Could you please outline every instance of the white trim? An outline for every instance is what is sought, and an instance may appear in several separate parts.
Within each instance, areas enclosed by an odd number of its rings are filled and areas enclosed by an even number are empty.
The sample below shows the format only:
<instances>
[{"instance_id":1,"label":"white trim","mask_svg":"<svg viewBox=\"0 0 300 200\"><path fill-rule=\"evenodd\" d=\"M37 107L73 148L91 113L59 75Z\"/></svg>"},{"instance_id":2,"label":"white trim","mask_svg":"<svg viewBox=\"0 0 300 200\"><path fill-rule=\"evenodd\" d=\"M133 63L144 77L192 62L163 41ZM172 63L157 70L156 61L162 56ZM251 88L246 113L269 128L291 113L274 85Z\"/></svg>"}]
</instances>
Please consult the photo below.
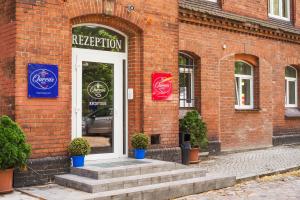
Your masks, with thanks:
<instances>
[{"instance_id":1,"label":"white trim","mask_svg":"<svg viewBox=\"0 0 300 200\"><path fill-rule=\"evenodd\" d=\"M296 72L296 78L291 77L287 77L285 76L286 91L285 92L285 107L289 107L293 108L298 107L298 73L297 69L291 66L288 66L284 69L289 68L293 68ZM294 82L295 84L295 104L289 104L289 90L290 92L289 87L289 82Z\"/></svg>"},{"instance_id":2,"label":"white trim","mask_svg":"<svg viewBox=\"0 0 300 200\"><path fill-rule=\"evenodd\" d=\"M186 68L184 68L180 67L180 74L191 74L191 87L190 85L191 89L191 103L186 103L187 99L185 97L185 101L186 102L182 103L182 99L180 99L180 107L182 108L186 108L195 107L195 103L194 100L195 96L194 91L195 93L194 84L194 69ZM180 98L180 93L179 96Z\"/></svg>"},{"instance_id":3,"label":"white trim","mask_svg":"<svg viewBox=\"0 0 300 200\"><path fill-rule=\"evenodd\" d=\"M187 53L183 52L179 52L179 56L181 54L189 58L193 61L193 64L191 65L184 65L186 66L190 66L193 68L189 68L179 65L179 75L180 77L180 73L187 73L191 74L191 103L187 103L186 100L183 102L181 101L180 94L180 87L179 90L179 107L182 108L190 108L195 107L195 70L195 61L194 57L190 55Z\"/></svg>"},{"instance_id":4,"label":"white trim","mask_svg":"<svg viewBox=\"0 0 300 200\"><path fill-rule=\"evenodd\" d=\"M123 33L110 27L102 25L96 24L87 23L83 24L79 24L72 27L85 26L89 25L94 26L103 27L117 32L125 37L125 53L121 52L115 52L96 50L76 48L72 48L72 138L81 137L82 122L81 111L81 95L76 90L76 88L81 88L81 81L76 80L81 80L82 74L82 61L102 62L107 63L112 63L120 69L118 77L114 76L114 80L118 79L119 85L123 85L123 73L121 73L123 70L123 60L126 60L125 75L125 87L121 87L126 90L125 94L127 98L128 80L128 52L128 37ZM115 109L114 116L121 120L118 121L122 121L125 120L125 133L126 139L125 144L123 144L123 123L118 129L119 134L120 138L114 137L114 153L88 155L86 159L89 160L96 160L103 159L124 157L128 157L128 102L125 97L126 102L123 109L123 91L118 96L114 96L114 99L122 99L122 103L119 105L122 107L121 111ZM126 154L123 154L123 145L127 145L126 146ZM126 119L123 119L123 112L125 112ZM113 127L116 127L115 123ZM113 120L116 122L118 120Z\"/></svg>"},{"instance_id":5,"label":"white trim","mask_svg":"<svg viewBox=\"0 0 300 200\"><path fill-rule=\"evenodd\" d=\"M242 62L250 66L251 68L251 75L247 75L235 74L234 75L235 80L234 81L236 93L238 102L237 101L238 105L235 104L235 109L253 109L254 107L254 94L253 71L253 66L249 63L245 61L241 60L238 60L234 62ZM240 105L241 101L242 103L242 97L239 95L242 94L242 81L244 80L250 80L250 105ZM239 88L237 88L236 79L237 77L238 79L239 84ZM237 93L237 90L239 90L239 93ZM234 65L234 69L235 71L235 67Z\"/></svg>"}]
</instances>

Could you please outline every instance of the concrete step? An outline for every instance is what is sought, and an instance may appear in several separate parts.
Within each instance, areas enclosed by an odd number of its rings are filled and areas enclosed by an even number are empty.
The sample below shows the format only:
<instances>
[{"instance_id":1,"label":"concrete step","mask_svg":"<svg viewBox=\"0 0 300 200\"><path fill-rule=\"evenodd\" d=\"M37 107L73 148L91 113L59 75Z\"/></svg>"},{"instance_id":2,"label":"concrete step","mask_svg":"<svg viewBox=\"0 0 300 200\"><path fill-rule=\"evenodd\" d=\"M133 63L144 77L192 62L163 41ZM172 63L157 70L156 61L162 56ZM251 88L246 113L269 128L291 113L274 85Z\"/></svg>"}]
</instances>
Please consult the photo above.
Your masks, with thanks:
<instances>
[{"instance_id":1,"label":"concrete step","mask_svg":"<svg viewBox=\"0 0 300 200\"><path fill-rule=\"evenodd\" d=\"M95 193L100 192L115 190L130 188L140 186L151 185L159 183L169 182L200 177L205 176L206 172L199 168L185 168L183 169L173 170L169 171L165 171L147 174L138 175L134 176L120 177L115 178L98 180L80 176L72 174L59 175L55 177L55 182L60 185L91 193Z\"/></svg>"},{"instance_id":2,"label":"concrete step","mask_svg":"<svg viewBox=\"0 0 300 200\"><path fill-rule=\"evenodd\" d=\"M208 174L204 177L181 180L170 182L161 183L150 185L136 187L117 190L107 191L106 192L94 193L90 195L85 197L84 199L89 200L135 200L164 200L177 198L189 195L196 194L212 190L219 189L226 187L233 186L236 181L235 177L213 174Z\"/></svg>"},{"instance_id":3,"label":"concrete step","mask_svg":"<svg viewBox=\"0 0 300 200\"><path fill-rule=\"evenodd\" d=\"M117 178L121 177L138 175L147 174L166 171L171 171L171 170L187 168L186 166L177 163L146 159L140 160L131 159L127 159L128 161L115 162L107 163L94 163L96 164L91 163L81 168L71 168L71 174L101 180L106 179Z\"/></svg>"}]
</instances>

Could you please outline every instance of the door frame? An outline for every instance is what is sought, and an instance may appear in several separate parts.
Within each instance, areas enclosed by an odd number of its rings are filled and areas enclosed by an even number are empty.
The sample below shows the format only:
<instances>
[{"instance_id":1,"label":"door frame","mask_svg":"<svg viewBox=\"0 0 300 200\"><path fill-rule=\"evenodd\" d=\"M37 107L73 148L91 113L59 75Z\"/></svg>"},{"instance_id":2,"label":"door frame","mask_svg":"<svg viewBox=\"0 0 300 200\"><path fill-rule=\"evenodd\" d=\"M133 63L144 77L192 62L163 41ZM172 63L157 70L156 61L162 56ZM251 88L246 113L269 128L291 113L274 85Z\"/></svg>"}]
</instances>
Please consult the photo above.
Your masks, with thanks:
<instances>
[{"instance_id":1,"label":"door frame","mask_svg":"<svg viewBox=\"0 0 300 200\"><path fill-rule=\"evenodd\" d=\"M124 36L125 38L125 53L106 51L87 49L76 48L72 48L72 135L72 140L82 134L78 134L78 121L82 121L82 119L78 119L77 112L80 112L77 107L76 100L78 98L76 90L78 85L76 83L79 77L78 71L83 69L79 69L80 65L77 65L77 55L82 53L102 54L106 55L110 54L112 62L115 64L114 59L120 61L122 64L123 72L122 77L123 75L123 84L122 82L123 87L121 92L123 97L122 103L123 107L123 124L121 125L122 129L122 140L123 146L122 150L123 154L110 153L98 154L91 154L86 157L87 160L99 160L113 158L128 157L128 95L128 63L128 36L125 34L111 27L103 25L91 23L85 23L81 24L75 25L72 28L80 26L90 26L88 25L106 28L116 32ZM94 60L89 60L92 62L98 62ZM105 59L107 62L110 59Z\"/></svg>"}]
</instances>

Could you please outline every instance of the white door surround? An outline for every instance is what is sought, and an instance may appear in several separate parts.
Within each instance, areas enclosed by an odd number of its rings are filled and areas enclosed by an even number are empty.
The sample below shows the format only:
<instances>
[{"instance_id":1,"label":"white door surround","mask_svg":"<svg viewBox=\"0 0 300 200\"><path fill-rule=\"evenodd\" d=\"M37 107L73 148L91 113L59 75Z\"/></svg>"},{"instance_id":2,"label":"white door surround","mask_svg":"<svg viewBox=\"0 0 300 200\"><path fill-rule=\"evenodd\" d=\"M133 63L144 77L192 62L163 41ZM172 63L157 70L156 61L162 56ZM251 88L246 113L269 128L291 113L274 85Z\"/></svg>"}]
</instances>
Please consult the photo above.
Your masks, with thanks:
<instances>
[{"instance_id":1,"label":"white door surround","mask_svg":"<svg viewBox=\"0 0 300 200\"><path fill-rule=\"evenodd\" d=\"M82 137L83 127L83 110L82 101L83 92L82 87L83 75L83 63L89 62L92 63L104 63L112 66L113 82L112 86L113 94L113 101L112 140L113 143L112 148L112 152L105 153L91 154L87 156L87 160L95 160L112 158L127 157L128 153L127 122L127 92L123 92L127 90L127 37L125 34L106 26L91 24L81 24L77 26L88 26L103 27L123 35L126 39L125 52L117 52L104 50L81 48L72 48L72 138Z\"/></svg>"}]
</instances>

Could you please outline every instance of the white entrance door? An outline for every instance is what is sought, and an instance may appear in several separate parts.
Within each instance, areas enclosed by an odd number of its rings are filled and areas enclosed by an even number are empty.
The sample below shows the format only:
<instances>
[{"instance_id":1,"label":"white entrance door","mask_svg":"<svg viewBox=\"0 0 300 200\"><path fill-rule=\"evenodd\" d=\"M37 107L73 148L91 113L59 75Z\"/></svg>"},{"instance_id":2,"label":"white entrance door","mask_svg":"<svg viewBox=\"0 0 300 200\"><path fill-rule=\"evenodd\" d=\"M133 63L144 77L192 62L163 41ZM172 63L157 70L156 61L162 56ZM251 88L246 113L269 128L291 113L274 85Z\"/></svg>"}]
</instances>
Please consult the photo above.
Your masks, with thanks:
<instances>
[{"instance_id":1,"label":"white entrance door","mask_svg":"<svg viewBox=\"0 0 300 200\"><path fill-rule=\"evenodd\" d=\"M115 158L126 156L126 152L124 152L124 147L126 139L124 139L124 117L123 113L124 109L123 97L124 83L123 79L125 74L123 66L126 60L126 54L122 53L87 49L73 48L73 78L73 119L72 123L73 127L73 138L78 137L83 137L88 140L92 148L92 153L86 158L89 160Z\"/></svg>"}]
</instances>

